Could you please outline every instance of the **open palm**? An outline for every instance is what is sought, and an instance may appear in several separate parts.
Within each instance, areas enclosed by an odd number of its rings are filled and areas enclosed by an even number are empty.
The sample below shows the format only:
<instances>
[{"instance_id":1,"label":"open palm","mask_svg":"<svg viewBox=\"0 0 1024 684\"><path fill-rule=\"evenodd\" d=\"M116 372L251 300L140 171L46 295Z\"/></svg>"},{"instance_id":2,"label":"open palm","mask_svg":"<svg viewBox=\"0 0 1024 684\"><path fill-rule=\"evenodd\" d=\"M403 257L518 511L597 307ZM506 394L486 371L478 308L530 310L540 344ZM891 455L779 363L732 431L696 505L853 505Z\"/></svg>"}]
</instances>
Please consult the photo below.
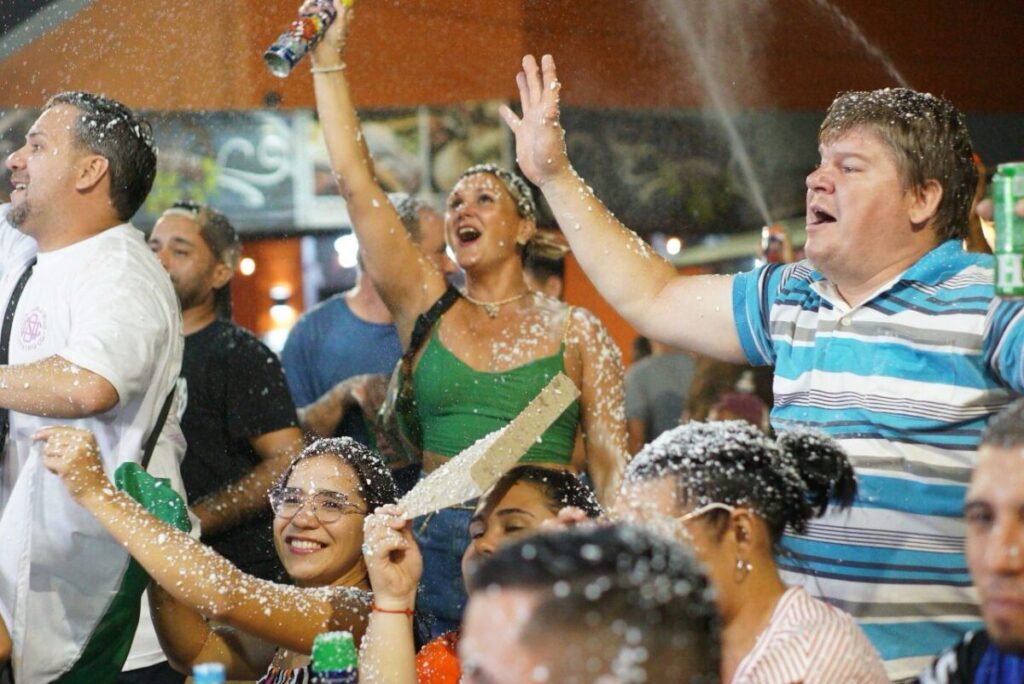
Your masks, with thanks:
<instances>
[{"instance_id":1,"label":"open palm","mask_svg":"<svg viewBox=\"0 0 1024 684\"><path fill-rule=\"evenodd\" d=\"M523 114L521 118L504 105L500 113L516 137L517 161L523 173L534 183L539 186L560 175L569 171L563 130L559 121L559 84L553 59L549 54L543 57L539 66L532 54L523 58L523 71L516 75Z\"/></svg>"}]
</instances>

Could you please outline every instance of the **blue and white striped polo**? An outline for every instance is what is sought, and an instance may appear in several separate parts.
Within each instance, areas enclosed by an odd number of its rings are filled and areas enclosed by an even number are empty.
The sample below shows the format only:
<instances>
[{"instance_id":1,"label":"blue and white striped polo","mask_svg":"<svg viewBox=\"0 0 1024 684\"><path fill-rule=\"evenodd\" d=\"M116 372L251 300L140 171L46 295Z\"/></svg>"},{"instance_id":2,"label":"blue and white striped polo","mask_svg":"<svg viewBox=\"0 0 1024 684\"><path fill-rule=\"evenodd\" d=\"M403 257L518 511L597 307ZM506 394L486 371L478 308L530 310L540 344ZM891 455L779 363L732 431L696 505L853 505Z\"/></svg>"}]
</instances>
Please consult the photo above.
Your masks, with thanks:
<instances>
[{"instance_id":1,"label":"blue and white striped polo","mask_svg":"<svg viewBox=\"0 0 1024 684\"><path fill-rule=\"evenodd\" d=\"M790 555L779 560L784 579L852 613L880 652L893 678L916 675L936 654L979 625L977 601L965 563L962 505L980 435L986 420L1024 390L1024 303L993 299L992 256L965 253L957 241L944 242L859 306L849 307L831 284L805 262L785 266L772 265L736 276L733 286L733 306L739 339L752 365L775 365L773 427L780 432L798 425L817 428L840 440L856 468L860 489L854 508L844 513L831 513L811 524L806 535L788 535L783 542Z\"/></svg>"}]
</instances>

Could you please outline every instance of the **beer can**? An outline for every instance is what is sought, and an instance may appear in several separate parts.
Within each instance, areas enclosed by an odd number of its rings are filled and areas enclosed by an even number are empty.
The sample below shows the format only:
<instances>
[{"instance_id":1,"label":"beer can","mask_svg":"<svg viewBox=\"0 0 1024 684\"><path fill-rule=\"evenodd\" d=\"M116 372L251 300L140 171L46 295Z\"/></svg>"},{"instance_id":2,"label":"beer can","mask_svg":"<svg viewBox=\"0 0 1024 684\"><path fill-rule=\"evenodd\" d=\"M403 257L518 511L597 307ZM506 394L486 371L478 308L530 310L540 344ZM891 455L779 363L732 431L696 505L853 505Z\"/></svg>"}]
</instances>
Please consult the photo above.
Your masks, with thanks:
<instances>
[{"instance_id":1,"label":"beer can","mask_svg":"<svg viewBox=\"0 0 1024 684\"><path fill-rule=\"evenodd\" d=\"M292 23L264 53L263 58L271 73L280 78L288 76L297 63L317 44L338 14L331 0L317 0L309 13L301 13L296 21Z\"/></svg>"},{"instance_id":2,"label":"beer can","mask_svg":"<svg viewBox=\"0 0 1024 684\"><path fill-rule=\"evenodd\" d=\"M993 208L996 231L994 248L995 268L995 295L1005 299L1024 299L1024 219L1016 215L1014 208L1017 201L1024 197L1024 162L999 164L992 181Z\"/></svg>"}]
</instances>

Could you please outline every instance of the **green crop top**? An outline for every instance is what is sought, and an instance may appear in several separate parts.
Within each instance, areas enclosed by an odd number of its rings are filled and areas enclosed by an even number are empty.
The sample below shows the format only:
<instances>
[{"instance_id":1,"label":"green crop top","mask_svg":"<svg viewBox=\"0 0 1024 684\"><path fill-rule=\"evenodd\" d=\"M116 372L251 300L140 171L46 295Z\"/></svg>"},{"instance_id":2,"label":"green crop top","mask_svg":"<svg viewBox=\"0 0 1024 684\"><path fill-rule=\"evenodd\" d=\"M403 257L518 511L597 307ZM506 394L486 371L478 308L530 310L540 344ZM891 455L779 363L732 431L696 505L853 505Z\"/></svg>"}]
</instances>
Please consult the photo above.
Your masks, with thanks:
<instances>
[{"instance_id":1,"label":"green crop top","mask_svg":"<svg viewBox=\"0 0 1024 684\"><path fill-rule=\"evenodd\" d=\"M438 335L439 326L435 326L413 375L413 391L423 437L423 450L453 457L485 435L508 425L558 372L564 372L564 340L556 354L538 359L507 371L499 372L476 371L459 359L442 344ZM570 464L580 415L580 405L577 399L557 419L521 459L521 463Z\"/></svg>"}]
</instances>

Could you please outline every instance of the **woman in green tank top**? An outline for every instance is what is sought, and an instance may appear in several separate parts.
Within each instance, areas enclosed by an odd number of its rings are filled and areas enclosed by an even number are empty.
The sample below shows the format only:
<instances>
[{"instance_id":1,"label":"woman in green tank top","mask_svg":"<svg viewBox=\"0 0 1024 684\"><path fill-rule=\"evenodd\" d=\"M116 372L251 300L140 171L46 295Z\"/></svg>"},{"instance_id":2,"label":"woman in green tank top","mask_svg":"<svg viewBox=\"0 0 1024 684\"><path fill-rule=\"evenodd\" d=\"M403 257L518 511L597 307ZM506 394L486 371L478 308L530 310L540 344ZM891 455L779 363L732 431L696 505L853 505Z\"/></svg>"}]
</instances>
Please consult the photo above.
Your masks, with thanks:
<instances>
[{"instance_id":1,"label":"woman in green tank top","mask_svg":"<svg viewBox=\"0 0 1024 684\"><path fill-rule=\"evenodd\" d=\"M448 198L444 219L445 239L457 265L466 273L463 295L446 311L413 361L413 388L418 400L424 447L424 470L430 472L466 446L513 419L556 371L564 371L581 390L578 406L571 407L526 456L532 464L589 473L601 503L611 505L626 459L621 357L602 324L594 315L528 289L521 258L536 230L534 202L526 183L508 171L490 165L471 168L457 181ZM415 321L447 291L446 277L417 249L377 181L348 87L342 61L350 11L338 0L334 1L340 15L312 53L315 95L331 164L361 248L362 263L392 315L403 346L408 350ZM447 509L417 528L425 559L424 585L437 580L439 601L451 604L448 611L419 605L438 615L441 622L431 634L456 626L460 606L445 597L461 588L459 564L469 512ZM447 559L433 567L433 552Z\"/></svg>"}]
</instances>

